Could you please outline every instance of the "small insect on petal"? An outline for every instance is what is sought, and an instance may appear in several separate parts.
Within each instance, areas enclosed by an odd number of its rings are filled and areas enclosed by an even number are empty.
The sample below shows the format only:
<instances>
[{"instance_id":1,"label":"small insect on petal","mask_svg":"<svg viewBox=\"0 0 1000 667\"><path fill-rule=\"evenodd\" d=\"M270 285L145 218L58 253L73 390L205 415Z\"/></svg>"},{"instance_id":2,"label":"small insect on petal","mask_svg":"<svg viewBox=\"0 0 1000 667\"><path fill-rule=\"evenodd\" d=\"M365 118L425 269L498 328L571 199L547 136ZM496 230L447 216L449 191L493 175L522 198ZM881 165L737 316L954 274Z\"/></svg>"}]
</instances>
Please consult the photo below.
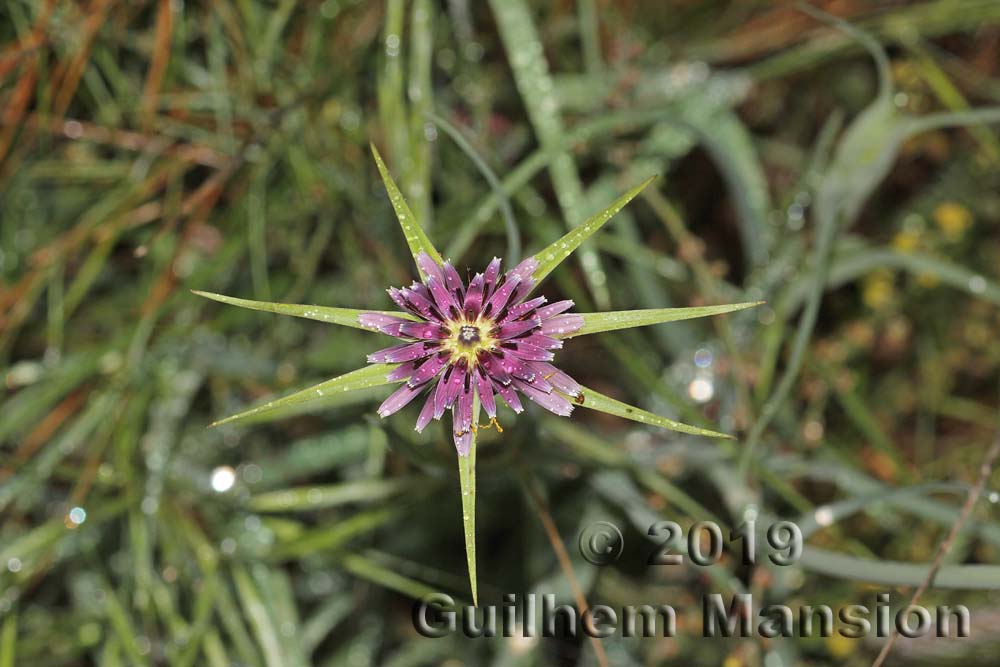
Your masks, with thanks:
<instances>
[{"instance_id":1,"label":"small insect on petal","mask_svg":"<svg viewBox=\"0 0 1000 667\"><path fill-rule=\"evenodd\" d=\"M463 433L454 433L454 440L456 448L459 455L464 457L468 455L470 451L473 438L473 434L470 430Z\"/></svg>"}]
</instances>

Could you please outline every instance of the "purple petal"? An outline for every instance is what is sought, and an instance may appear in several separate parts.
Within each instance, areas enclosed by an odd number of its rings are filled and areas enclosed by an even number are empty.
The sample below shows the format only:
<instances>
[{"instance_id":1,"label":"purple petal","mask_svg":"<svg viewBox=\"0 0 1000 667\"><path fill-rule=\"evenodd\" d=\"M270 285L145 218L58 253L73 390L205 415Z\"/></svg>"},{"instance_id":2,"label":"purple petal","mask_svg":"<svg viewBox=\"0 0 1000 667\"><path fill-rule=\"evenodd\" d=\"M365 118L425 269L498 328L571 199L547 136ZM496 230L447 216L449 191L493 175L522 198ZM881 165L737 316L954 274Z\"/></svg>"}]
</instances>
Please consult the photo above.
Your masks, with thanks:
<instances>
[{"instance_id":1,"label":"purple petal","mask_svg":"<svg viewBox=\"0 0 1000 667\"><path fill-rule=\"evenodd\" d=\"M448 337L448 331L441 325L437 323L427 322L405 322L398 327L400 335L407 336L413 338L428 340L442 340Z\"/></svg>"},{"instance_id":2,"label":"purple petal","mask_svg":"<svg viewBox=\"0 0 1000 667\"><path fill-rule=\"evenodd\" d=\"M442 314L447 315L457 311L458 303L453 295L445 286L443 279L432 276L427 279L426 285L429 290L438 309Z\"/></svg>"},{"instance_id":3,"label":"purple petal","mask_svg":"<svg viewBox=\"0 0 1000 667\"><path fill-rule=\"evenodd\" d=\"M494 257L486 268L484 275L484 299L489 299L492 295L495 288L500 271L501 259Z\"/></svg>"},{"instance_id":4,"label":"purple petal","mask_svg":"<svg viewBox=\"0 0 1000 667\"><path fill-rule=\"evenodd\" d=\"M584 320L582 316L575 314L566 314L553 317L542 322L541 327L541 333L547 335L560 335L564 336L578 331L584 325Z\"/></svg>"},{"instance_id":5,"label":"purple petal","mask_svg":"<svg viewBox=\"0 0 1000 667\"><path fill-rule=\"evenodd\" d=\"M433 393L434 399L433 419L440 419L443 415L446 409L445 404L445 398L449 382L451 377L455 372L455 366L451 366L446 369L445 373L441 379L439 379Z\"/></svg>"},{"instance_id":6,"label":"purple petal","mask_svg":"<svg viewBox=\"0 0 1000 667\"><path fill-rule=\"evenodd\" d=\"M488 315L499 315L507 304L511 296L519 284L519 280L515 276L514 279L506 281L498 288L490 299L483 312Z\"/></svg>"},{"instance_id":7,"label":"purple petal","mask_svg":"<svg viewBox=\"0 0 1000 667\"><path fill-rule=\"evenodd\" d=\"M408 379L413 373L419 363L415 361L411 361L403 364L396 368L387 375L387 379L390 381L398 381Z\"/></svg>"},{"instance_id":8,"label":"purple petal","mask_svg":"<svg viewBox=\"0 0 1000 667\"><path fill-rule=\"evenodd\" d=\"M464 310L467 317L473 319L478 316L482 308L483 302L485 279L483 273L477 273L470 282L468 290L464 298Z\"/></svg>"},{"instance_id":9,"label":"purple petal","mask_svg":"<svg viewBox=\"0 0 1000 667\"><path fill-rule=\"evenodd\" d=\"M408 385L403 385L386 399L377 410L378 414L384 418L398 411L414 399L421 391L420 387L415 388Z\"/></svg>"},{"instance_id":10,"label":"purple petal","mask_svg":"<svg viewBox=\"0 0 1000 667\"><path fill-rule=\"evenodd\" d=\"M444 277L441 266L435 261L425 252L419 252L415 259L418 266L426 276L435 278L444 284Z\"/></svg>"},{"instance_id":11,"label":"purple petal","mask_svg":"<svg viewBox=\"0 0 1000 667\"><path fill-rule=\"evenodd\" d=\"M554 353L550 351L519 341L512 344L513 346L511 349L512 353L521 360L530 361L551 361L554 357Z\"/></svg>"},{"instance_id":12,"label":"purple petal","mask_svg":"<svg viewBox=\"0 0 1000 667\"><path fill-rule=\"evenodd\" d=\"M513 377L528 381L533 380L537 374L526 364L515 357L507 351L501 350L499 354L499 365L501 369Z\"/></svg>"},{"instance_id":13,"label":"purple petal","mask_svg":"<svg viewBox=\"0 0 1000 667\"><path fill-rule=\"evenodd\" d=\"M531 400L540 406L560 416L569 416L573 410L573 406L566 398L559 394L554 392L545 392L527 383L516 381L517 389L523 393Z\"/></svg>"},{"instance_id":14,"label":"purple petal","mask_svg":"<svg viewBox=\"0 0 1000 667\"><path fill-rule=\"evenodd\" d=\"M452 292L458 302L462 301L463 296L465 289L465 285L457 271L450 262L445 262L442 269L444 276L444 283L447 289Z\"/></svg>"},{"instance_id":15,"label":"purple petal","mask_svg":"<svg viewBox=\"0 0 1000 667\"><path fill-rule=\"evenodd\" d=\"M396 363L416 360L429 355L436 351L440 347L435 343L423 341L412 343L406 343L392 346L368 355L368 363Z\"/></svg>"},{"instance_id":16,"label":"purple petal","mask_svg":"<svg viewBox=\"0 0 1000 667\"><path fill-rule=\"evenodd\" d=\"M448 380L444 397L445 409L452 407L467 385L468 376L468 372L464 365L464 362L460 362L459 365L454 366L451 376Z\"/></svg>"},{"instance_id":17,"label":"purple petal","mask_svg":"<svg viewBox=\"0 0 1000 667\"><path fill-rule=\"evenodd\" d=\"M547 319L571 309L576 304L571 300L564 300L562 301L558 301L538 309L537 316L543 319Z\"/></svg>"},{"instance_id":18,"label":"purple petal","mask_svg":"<svg viewBox=\"0 0 1000 667\"><path fill-rule=\"evenodd\" d=\"M437 375L446 364L449 358L449 354L443 353L434 356L425 361L413 372L408 384L412 386L417 386L425 383Z\"/></svg>"},{"instance_id":19,"label":"purple petal","mask_svg":"<svg viewBox=\"0 0 1000 667\"><path fill-rule=\"evenodd\" d=\"M516 392L511 386L505 385L495 382L492 383L497 392L508 406L511 409L516 413L520 414L523 410L523 406Z\"/></svg>"},{"instance_id":20,"label":"purple petal","mask_svg":"<svg viewBox=\"0 0 1000 667\"><path fill-rule=\"evenodd\" d=\"M521 279L521 280L517 287L514 291L509 303L516 304L522 301L532 290L536 284L534 279L530 278Z\"/></svg>"},{"instance_id":21,"label":"purple petal","mask_svg":"<svg viewBox=\"0 0 1000 667\"><path fill-rule=\"evenodd\" d=\"M415 430L418 432L422 432L430 422L433 416L434 406L434 397L435 391L430 391L428 396L420 413L415 424Z\"/></svg>"},{"instance_id":22,"label":"purple petal","mask_svg":"<svg viewBox=\"0 0 1000 667\"><path fill-rule=\"evenodd\" d=\"M536 333L531 334L531 335L520 338L517 342L519 343L523 342L540 348L549 350L554 349L561 349L563 346L563 341Z\"/></svg>"},{"instance_id":23,"label":"purple petal","mask_svg":"<svg viewBox=\"0 0 1000 667\"><path fill-rule=\"evenodd\" d=\"M501 340L508 340L526 333L540 326L542 321L535 319L528 319L505 323L498 327L496 337Z\"/></svg>"},{"instance_id":24,"label":"purple petal","mask_svg":"<svg viewBox=\"0 0 1000 667\"><path fill-rule=\"evenodd\" d=\"M517 303L509 309L507 313L502 319L500 323L511 321L528 314L533 310L543 305L547 300L543 295L522 303Z\"/></svg>"},{"instance_id":25,"label":"purple petal","mask_svg":"<svg viewBox=\"0 0 1000 667\"><path fill-rule=\"evenodd\" d=\"M476 387L480 402L488 417L492 418L496 418L496 406L492 384L481 367L477 366L475 374Z\"/></svg>"},{"instance_id":26,"label":"purple petal","mask_svg":"<svg viewBox=\"0 0 1000 667\"><path fill-rule=\"evenodd\" d=\"M372 312L368 312L359 314L358 321L362 326L394 335L399 335L390 331L398 330L398 326L411 321L407 319L385 314ZM397 325L394 330L391 325Z\"/></svg>"},{"instance_id":27,"label":"purple petal","mask_svg":"<svg viewBox=\"0 0 1000 667\"><path fill-rule=\"evenodd\" d=\"M471 431L472 423L472 411L474 392L473 386L469 382L469 386L464 388L456 401L453 411L453 428L456 435Z\"/></svg>"},{"instance_id":28,"label":"purple petal","mask_svg":"<svg viewBox=\"0 0 1000 667\"><path fill-rule=\"evenodd\" d=\"M454 432L454 441L457 451L460 456L466 456L469 454L471 447L473 435L471 430L461 434Z\"/></svg>"},{"instance_id":29,"label":"purple petal","mask_svg":"<svg viewBox=\"0 0 1000 667\"><path fill-rule=\"evenodd\" d=\"M497 354L487 353L480 356L480 363L487 374L495 381L504 385L510 384L512 378L509 372L503 366L501 362L501 357Z\"/></svg>"},{"instance_id":30,"label":"purple petal","mask_svg":"<svg viewBox=\"0 0 1000 667\"><path fill-rule=\"evenodd\" d=\"M400 289L393 287L389 287L387 292L394 303L405 310L411 310L411 306L407 303Z\"/></svg>"},{"instance_id":31,"label":"purple petal","mask_svg":"<svg viewBox=\"0 0 1000 667\"><path fill-rule=\"evenodd\" d=\"M542 362L534 362L530 365L556 389L565 394L575 397L579 395L583 388L571 377L551 364Z\"/></svg>"},{"instance_id":32,"label":"purple petal","mask_svg":"<svg viewBox=\"0 0 1000 667\"><path fill-rule=\"evenodd\" d=\"M510 274L514 274L523 280L528 279L535 271L538 268L539 264L535 257L531 256L524 260L508 273Z\"/></svg>"},{"instance_id":33,"label":"purple petal","mask_svg":"<svg viewBox=\"0 0 1000 667\"><path fill-rule=\"evenodd\" d=\"M410 288L404 288L401 293L408 303L411 310L428 320L435 320L440 321L441 318L435 307L425 286L419 283L413 283Z\"/></svg>"}]
</instances>

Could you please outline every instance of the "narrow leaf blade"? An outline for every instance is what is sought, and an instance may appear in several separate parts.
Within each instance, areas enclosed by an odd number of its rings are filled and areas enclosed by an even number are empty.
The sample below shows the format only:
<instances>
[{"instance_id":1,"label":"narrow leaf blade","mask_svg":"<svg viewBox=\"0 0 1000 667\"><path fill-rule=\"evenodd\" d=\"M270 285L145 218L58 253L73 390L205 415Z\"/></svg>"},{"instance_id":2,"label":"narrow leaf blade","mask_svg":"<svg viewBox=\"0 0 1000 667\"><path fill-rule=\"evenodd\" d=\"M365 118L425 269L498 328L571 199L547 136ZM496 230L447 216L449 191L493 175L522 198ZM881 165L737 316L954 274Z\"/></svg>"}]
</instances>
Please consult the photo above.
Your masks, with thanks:
<instances>
[{"instance_id":1,"label":"narrow leaf blade","mask_svg":"<svg viewBox=\"0 0 1000 667\"><path fill-rule=\"evenodd\" d=\"M699 307L651 309L589 313L580 313L584 320L584 325L577 331L557 337L568 338L597 333L704 317L737 311L766 303L762 301Z\"/></svg>"},{"instance_id":2,"label":"narrow leaf blade","mask_svg":"<svg viewBox=\"0 0 1000 667\"><path fill-rule=\"evenodd\" d=\"M325 486L296 487L271 491L254 496L248 505L257 512L276 512L309 511L353 503L373 502L387 499L404 491L413 489L415 485L411 479L366 479Z\"/></svg>"},{"instance_id":3,"label":"narrow leaf blade","mask_svg":"<svg viewBox=\"0 0 1000 667\"><path fill-rule=\"evenodd\" d=\"M443 258L433 245L405 200L400 190L394 181L375 146L371 143L371 149L378 169L407 243L414 258L421 252L425 252L438 264L443 264Z\"/></svg>"},{"instance_id":4,"label":"narrow leaf blade","mask_svg":"<svg viewBox=\"0 0 1000 667\"><path fill-rule=\"evenodd\" d=\"M635 421L645 424L688 434L727 439L733 439L733 436L681 423L624 403L584 386L580 395L574 398L568 397L577 405Z\"/></svg>"},{"instance_id":5,"label":"narrow leaf blade","mask_svg":"<svg viewBox=\"0 0 1000 667\"><path fill-rule=\"evenodd\" d=\"M290 304L271 302L256 301L196 290L191 290L196 295L219 302L254 310L298 317L371 331L373 329L361 325L358 319L360 314L374 312L417 321L419 319L408 313L389 311L377 311L330 307L301 304Z\"/></svg>"},{"instance_id":6,"label":"narrow leaf blade","mask_svg":"<svg viewBox=\"0 0 1000 667\"><path fill-rule=\"evenodd\" d=\"M539 283L586 240L595 233L654 180L658 176L654 175L648 178L622 195L604 210L588 219L543 250L536 254L535 258L539 265L532 277Z\"/></svg>"},{"instance_id":7,"label":"narrow leaf blade","mask_svg":"<svg viewBox=\"0 0 1000 667\"><path fill-rule=\"evenodd\" d=\"M476 434L474 429L472 441L468 455L458 457L459 476L462 496L463 528L471 592L474 605L478 606L477 574L476 569L475 513L476 489L475 461L476 455ZM473 424L478 424L480 404L476 395L473 406Z\"/></svg>"},{"instance_id":8,"label":"narrow leaf blade","mask_svg":"<svg viewBox=\"0 0 1000 667\"><path fill-rule=\"evenodd\" d=\"M312 386L284 397L267 402L251 409L212 423L211 427L227 424L268 413L277 409L305 403L334 394L390 384L387 375L400 364L373 364Z\"/></svg>"}]
</instances>

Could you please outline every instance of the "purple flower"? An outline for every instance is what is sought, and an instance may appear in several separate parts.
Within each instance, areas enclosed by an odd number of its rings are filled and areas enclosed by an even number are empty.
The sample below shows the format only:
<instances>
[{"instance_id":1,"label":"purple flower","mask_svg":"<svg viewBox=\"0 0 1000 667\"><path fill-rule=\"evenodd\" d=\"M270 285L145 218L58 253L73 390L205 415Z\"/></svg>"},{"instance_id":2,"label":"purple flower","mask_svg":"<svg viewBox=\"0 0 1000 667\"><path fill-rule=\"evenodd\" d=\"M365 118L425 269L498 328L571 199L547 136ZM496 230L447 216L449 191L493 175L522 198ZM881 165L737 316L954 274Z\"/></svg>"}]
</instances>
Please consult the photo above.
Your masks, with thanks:
<instances>
[{"instance_id":1,"label":"purple flower","mask_svg":"<svg viewBox=\"0 0 1000 667\"><path fill-rule=\"evenodd\" d=\"M424 405L416 421L416 431L422 431L431 419L440 419L446 411L451 411L454 442L460 455L468 454L474 430L473 404L476 397L493 425L499 429L496 419L496 394L517 414L523 410L518 393L557 415L568 416L574 407L570 399L579 395L581 387L575 380L550 364L563 342L557 338L577 332L585 321L580 315L565 313L574 303L567 300L547 305L545 297L527 298L536 283L532 275L539 265L534 257L525 260L513 269L500 275L501 260L494 257L483 273L477 273L466 285L450 262L439 265L424 251L415 258L426 279L401 289L390 288L388 292L395 303L418 320L375 312L362 313L357 320L364 326L406 341L367 356L369 363L399 363L389 379L407 382L384 401L377 411L383 417L390 416L423 394Z\"/></svg>"}]
</instances>

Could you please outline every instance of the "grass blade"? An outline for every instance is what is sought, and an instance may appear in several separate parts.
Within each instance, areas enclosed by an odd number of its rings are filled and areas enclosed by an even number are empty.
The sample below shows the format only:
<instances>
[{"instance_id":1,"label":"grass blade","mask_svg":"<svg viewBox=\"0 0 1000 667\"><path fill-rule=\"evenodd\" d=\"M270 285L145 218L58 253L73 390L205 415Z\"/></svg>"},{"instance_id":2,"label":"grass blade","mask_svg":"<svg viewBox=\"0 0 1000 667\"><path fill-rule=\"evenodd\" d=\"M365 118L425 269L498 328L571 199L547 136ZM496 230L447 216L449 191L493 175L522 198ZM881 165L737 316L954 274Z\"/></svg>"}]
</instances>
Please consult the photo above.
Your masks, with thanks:
<instances>
[{"instance_id":1,"label":"grass blade","mask_svg":"<svg viewBox=\"0 0 1000 667\"><path fill-rule=\"evenodd\" d=\"M763 304L763 301L723 305L680 308L647 309L591 313L581 313L585 324L578 330L568 335L555 337L570 338L590 334L697 318L737 311Z\"/></svg>"},{"instance_id":2,"label":"grass blade","mask_svg":"<svg viewBox=\"0 0 1000 667\"><path fill-rule=\"evenodd\" d=\"M326 381L278 399L273 400L248 410L212 423L211 427L227 424L268 413L277 409L306 403L329 395L374 387L391 383L386 377L389 372L398 366L398 364L372 364L338 377Z\"/></svg>"},{"instance_id":3,"label":"grass blade","mask_svg":"<svg viewBox=\"0 0 1000 667\"><path fill-rule=\"evenodd\" d=\"M407 313L390 311L377 311L299 304L289 304L272 302L256 301L196 290L192 290L193 294L219 302L254 310L298 317L371 331L371 328L363 326L358 320L358 316L364 313L375 312L411 320L418 320L412 315Z\"/></svg>"},{"instance_id":4,"label":"grass blade","mask_svg":"<svg viewBox=\"0 0 1000 667\"><path fill-rule=\"evenodd\" d=\"M478 597L476 559L475 523L476 519L476 477L475 473L476 455L476 434L474 430L471 447L467 456L458 456L459 474L462 498L463 526L468 572L473 604L478 606ZM477 394L473 400L473 424L478 424L480 406Z\"/></svg>"},{"instance_id":5,"label":"grass blade","mask_svg":"<svg viewBox=\"0 0 1000 667\"><path fill-rule=\"evenodd\" d=\"M425 252L439 264L443 264L443 258L433 245L413 213L393 179L374 144L371 144L371 149L379 171L407 243L414 258L421 252ZM421 275L425 278L427 277L421 271Z\"/></svg>"},{"instance_id":6,"label":"grass blade","mask_svg":"<svg viewBox=\"0 0 1000 667\"><path fill-rule=\"evenodd\" d=\"M368 479L325 486L312 485L307 487L286 489L269 492L255 496L250 502L251 509L262 512L310 511L349 503L382 500L414 487L413 481L404 479Z\"/></svg>"},{"instance_id":7,"label":"grass blade","mask_svg":"<svg viewBox=\"0 0 1000 667\"><path fill-rule=\"evenodd\" d=\"M575 398L568 397L577 405L645 424L688 434L728 439L732 440L733 436L681 423L652 413L609 397L587 387L583 387L581 394Z\"/></svg>"},{"instance_id":8,"label":"grass blade","mask_svg":"<svg viewBox=\"0 0 1000 667\"><path fill-rule=\"evenodd\" d=\"M654 175L648 178L622 195L601 212L593 216L535 255L539 265L532 276L539 283L588 238L595 233L654 180L658 176Z\"/></svg>"},{"instance_id":9,"label":"grass blade","mask_svg":"<svg viewBox=\"0 0 1000 667\"><path fill-rule=\"evenodd\" d=\"M538 31L527 3L523 0L491 0L490 4L521 98L534 131L543 149L553 157L548 166L561 211L570 230L577 227L583 222L585 194L580 175L571 153L564 144L565 133L552 78ZM609 303L609 294L604 273L596 249L588 247L581 252L580 259L585 279L598 307L607 308Z\"/></svg>"}]
</instances>

